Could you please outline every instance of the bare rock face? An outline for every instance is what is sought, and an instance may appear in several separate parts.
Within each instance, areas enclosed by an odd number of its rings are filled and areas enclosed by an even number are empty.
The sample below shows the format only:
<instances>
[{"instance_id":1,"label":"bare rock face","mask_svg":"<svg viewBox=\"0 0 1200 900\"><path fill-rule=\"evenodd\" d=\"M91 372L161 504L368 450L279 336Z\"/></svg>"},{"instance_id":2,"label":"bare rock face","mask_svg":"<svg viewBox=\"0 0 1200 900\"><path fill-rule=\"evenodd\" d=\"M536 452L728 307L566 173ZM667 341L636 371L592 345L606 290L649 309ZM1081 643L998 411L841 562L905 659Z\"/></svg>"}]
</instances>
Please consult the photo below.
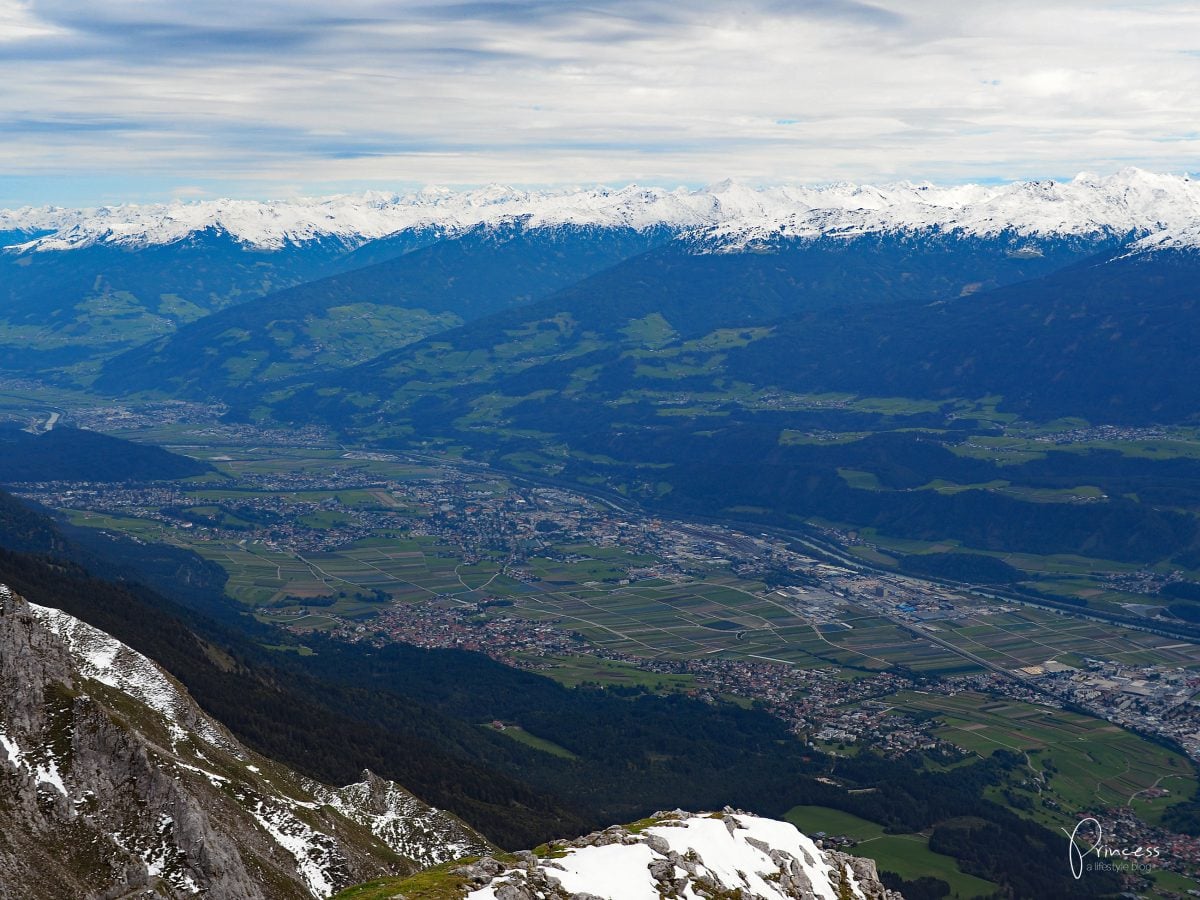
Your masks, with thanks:
<instances>
[{"instance_id":1,"label":"bare rock face","mask_svg":"<svg viewBox=\"0 0 1200 900\"><path fill-rule=\"evenodd\" d=\"M766 819L728 808L721 813L695 814L678 811L659 814L634 826L615 826L579 839L548 845L540 855L519 854L507 865L488 856L452 871L461 881L461 896L470 900L650 900L689 897L736 897L751 900L904 900L881 883L873 861L823 849L786 822Z\"/></svg>"},{"instance_id":2,"label":"bare rock face","mask_svg":"<svg viewBox=\"0 0 1200 900\"><path fill-rule=\"evenodd\" d=\"M170 898L204 895L215 900L265 900L326 897L345 886L381 876L408 874L423 866L488 850L487 842L452 816L433 809L393 783L365 772L363 783L337 789L318 784L248 750L194 704L184 689L152 662L111 637L59 611L29 604L0 584L0 900Z\"/></svg>"}]
</instances>

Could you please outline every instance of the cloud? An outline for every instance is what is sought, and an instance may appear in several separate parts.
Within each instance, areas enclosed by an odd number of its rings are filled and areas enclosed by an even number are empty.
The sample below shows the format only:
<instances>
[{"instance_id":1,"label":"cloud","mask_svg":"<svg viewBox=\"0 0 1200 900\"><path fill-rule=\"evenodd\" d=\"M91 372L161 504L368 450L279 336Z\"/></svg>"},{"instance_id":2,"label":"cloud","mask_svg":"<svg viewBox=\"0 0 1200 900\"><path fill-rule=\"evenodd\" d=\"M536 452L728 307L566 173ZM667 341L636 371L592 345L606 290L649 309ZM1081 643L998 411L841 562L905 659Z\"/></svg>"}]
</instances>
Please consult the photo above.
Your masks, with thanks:
<instances>
[{"instance_id":1,"label":"cloud","mask_svg":"<svg viewBox=\"0 0 1200 900\"><path fill-rule=\"evenodd\" d=\"M110 1L86 5L70 0L0 0L0 76L9 87L0 97L0 172L35 187L38 179L107 177L126 185L219 182L266 194L299 186L509 182L705 182L731 176L760 181L1057 176L1133 163L1160 169L1195 168L1200 64L1192 38L1200 31L1200 11L1192 3L1061 0L971 4L941 0L767 0L667 2L660 0L524 0L450 3L350 0L333 7L310 0Z\"/></svg>"}]
</instances>

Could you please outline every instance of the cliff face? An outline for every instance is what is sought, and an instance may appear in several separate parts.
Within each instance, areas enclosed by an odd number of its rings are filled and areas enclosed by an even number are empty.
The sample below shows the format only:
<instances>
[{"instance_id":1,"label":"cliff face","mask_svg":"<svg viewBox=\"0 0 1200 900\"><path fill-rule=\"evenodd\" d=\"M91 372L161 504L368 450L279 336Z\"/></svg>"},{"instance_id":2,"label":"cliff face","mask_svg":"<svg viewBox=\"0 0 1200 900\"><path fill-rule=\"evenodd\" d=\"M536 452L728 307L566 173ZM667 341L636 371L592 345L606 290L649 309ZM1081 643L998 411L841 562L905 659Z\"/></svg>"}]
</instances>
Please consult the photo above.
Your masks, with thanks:
<instances>
[{"instance_id":1,"label":"cliff face","mask_svg":"<svg viewBox=\"0 0 1200 900\"><path fill-rule=\"evenodd\" d=\"M421 867L488 850L487 842L450 815L434 810L396 785L365 772L363 782L340 789L320 785L248 750L196 706L187 693L155 664L113 638L57 610L32 605L0 585L0 900L206 896L219 900L326 897L345 886L379 876L408 874Z\"/></svg>"}]
</instances>

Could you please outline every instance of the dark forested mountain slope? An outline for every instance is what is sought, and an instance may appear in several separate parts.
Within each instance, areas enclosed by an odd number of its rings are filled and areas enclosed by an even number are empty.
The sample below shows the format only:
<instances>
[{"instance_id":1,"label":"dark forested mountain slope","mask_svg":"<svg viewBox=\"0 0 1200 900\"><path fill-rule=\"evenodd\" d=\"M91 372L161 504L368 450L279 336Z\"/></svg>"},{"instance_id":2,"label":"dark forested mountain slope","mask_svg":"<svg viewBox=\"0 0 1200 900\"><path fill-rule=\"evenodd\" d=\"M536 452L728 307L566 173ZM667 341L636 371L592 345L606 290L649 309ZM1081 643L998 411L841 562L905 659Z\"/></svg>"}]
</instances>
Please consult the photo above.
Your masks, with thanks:
<instances>
[{"instance_id":1,"label":"dark forested mountain slope","mask_svg":"<svg viewBox=\"0 0 1200 900\"><path fill-rule=\"evenodd\" d=\"M399 446L443 439L503 463L541 458L541 471L594 483L597 477L633 496L695 515L753 508L781 523L818 516L930 541L950 536L979 549L1071 553L1145 562L1189 551L1196 539L1194 473L1187 461L1113 460L1113 455L1050 454L1035 465L1000 468L952 450L982 426L965 413L982 401L1037 421L1075 416L1102 423L1148 424L1192 421L1200 404L1200 364L1179 335L1200 333L1197 296L1200 256L1181 250L1117 258L1094 258L1040 278L982 293L924 302L828 306L731 326L747 306L737 301L723 314L699 288L694 315L684 316L685 299L618 275L643 271L660 252L639 257L540 303L477 321L325 379L277 400L275 414L284 419L318 418L338 428ZM816 447L788 439L812 431L886 431L917 428L944 431L946 437ZM995 482L1039 489L1093 485L1107 495L1101 503L1034 502L1026 494L987 489ZM890 399L875 414L803 399L825 392ZM848 482L844 469L865 470L883 489ZM952 492L918 489L939 479L979 489ZM778 261L766 255L758 273L777 271ZM750 265L717 259L712 267Z\"/></svg>"},{"instance_id":2,"label":"dark forested mountain slope","mask_svg":"<svg viewBox=\"0 0 1200 900\"><path fill-rule=\"evenodd\" d=\"M182 478L202 474L212 470L208 464L152 445L135 443L96 432L61 426L40 434L30 433L11 423L0 423L0 483L47 481L96 481L100 482L147 481Z\"/></svg>"},{"instance_id":3,"label":"dark forested mountain slope","mask_svg":"<svg viewBox=\"0 0 1200 900\"><path fill-rule=\"evenodd\" d=\"M339 240L313 241L272 250L249 248L225 232L212 229L169 244L133 247L104 244L64 251L0 252L0 322L3 326L1 369L26 372L92 360L154 338L218 309L324 275L349 249Z\"/></svg>"},{"instance_id":4,"label":"dark forested mountain slope","mask_svg":"<svg viewBox=\"0 0 1200 900\"><path fill-rule=\"evenodd\" d=\"M166 390L178 396L240 398L281 381L357 363L426 336L505 309L531 303L669 239L670 233L660 229L604 228L593 226L528 227L520 221L480 227L403 255L387 249L392 238L374 242L353 254L361 261L389 253L394 258L296 287L220 312L108 362L96 386L114 391Z\"/></svg>"},{"instance_id":5,"label":"dark forested mountain slope","mask_svg":"<svg viewBox=\"0 0 1200 900\"><path fill-rule=\"evenodd\" d=\"M672 248L632 260L526 309L511 310L438 335L317 382L314 390L295 392L300 402L276 401L282 418L316 415L342 428L404 417L408 404L437 395L466 405L485 392L521 397L535 391L567 392L586 384L589 397L615 399L637 388L730 394L730 384L803 392L844 391L870 396L952 399L1000 395L1001 407L1035 418L1080 416L1103 422L1165 422L1186 420L1197 410L1197 361L1176 336L1196 331L1200 254L1178 251L1118 259L1097 258L1039 278L984 293L939 299L928 286L903 304L890 287L872 294L859 282L860 298L890 296L892 303L834 304L831 292L801 292L776 257L681 256ZM661 283L645 274L685 263L706 275L685 283L676 273Z\"/></svg>"},{"instance_id":6,"label":"dark forested mountain slope","mask_svg":"<svg viewBox=\"0 0 1200 900\"><path fill-rule=\"evenodd\" d=\"M839 390L882 396L949 398L1003 396L1001 408L1037 420L1074 416L1105 423L1158 423L1190 420L1200 408L1200 361L1182 336L1200 333L1200 250L1169 250L1114 259L1096 259L1041 278L976 296L903 311L879 307L859 316L845 311L799 316L778 324L769 338L729 354L728 376L803 391Z\"/></svg>"}]
</instances>

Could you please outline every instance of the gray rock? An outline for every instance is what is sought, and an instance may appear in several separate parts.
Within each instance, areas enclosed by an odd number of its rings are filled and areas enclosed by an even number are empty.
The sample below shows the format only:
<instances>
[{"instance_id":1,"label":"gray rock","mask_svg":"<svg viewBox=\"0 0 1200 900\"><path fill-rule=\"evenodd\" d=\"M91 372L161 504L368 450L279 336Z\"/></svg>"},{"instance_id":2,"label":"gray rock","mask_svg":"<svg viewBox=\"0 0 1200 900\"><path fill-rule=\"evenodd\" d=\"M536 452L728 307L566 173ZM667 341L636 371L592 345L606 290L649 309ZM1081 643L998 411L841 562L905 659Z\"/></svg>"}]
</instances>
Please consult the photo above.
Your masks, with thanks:
<instances>
[{"instance_id":1,"label":"gray rock","mask_svg":"<svg viewBox=\"0 0 1200 900\"><path fill-rule=\"evenodd\" d=\"M356 811L343 802L344 814L320 803L333 801L335 792L252 754L203 713L181 688L143 657L63 614L36 611L7 589L0 589L0 729L6 744L0 753L0 900L174 898L201 894L210 900L291 900L312 895L296 858L264 826L307 836L326 883L336 889L383 875L405 874L416 869L375 837L347 816ZM368 784L359 786L365 817L375 803L394 802L402 789L368 774ZM404 793L423 812L422 827L446 824L429 833L466 835L469 830ZM136 680L151 684L154 697L169 696L169 716L137 699ZM104 659L106 680L119 675L135 694L100 683L81 673L102 674L92 659Z\"/></svg>"},{"instance_id":2,"label":"gray rock","mask_svg":"<svg viewBox=\"0 0 1200 900\"><path fill-rule=\"evenodd\" d=\"M653 851L661 855L667 855L670 851L670 846L666 840L656 835L648 834L643 834L642 841Z\"/></svg>"}]
</instances>

